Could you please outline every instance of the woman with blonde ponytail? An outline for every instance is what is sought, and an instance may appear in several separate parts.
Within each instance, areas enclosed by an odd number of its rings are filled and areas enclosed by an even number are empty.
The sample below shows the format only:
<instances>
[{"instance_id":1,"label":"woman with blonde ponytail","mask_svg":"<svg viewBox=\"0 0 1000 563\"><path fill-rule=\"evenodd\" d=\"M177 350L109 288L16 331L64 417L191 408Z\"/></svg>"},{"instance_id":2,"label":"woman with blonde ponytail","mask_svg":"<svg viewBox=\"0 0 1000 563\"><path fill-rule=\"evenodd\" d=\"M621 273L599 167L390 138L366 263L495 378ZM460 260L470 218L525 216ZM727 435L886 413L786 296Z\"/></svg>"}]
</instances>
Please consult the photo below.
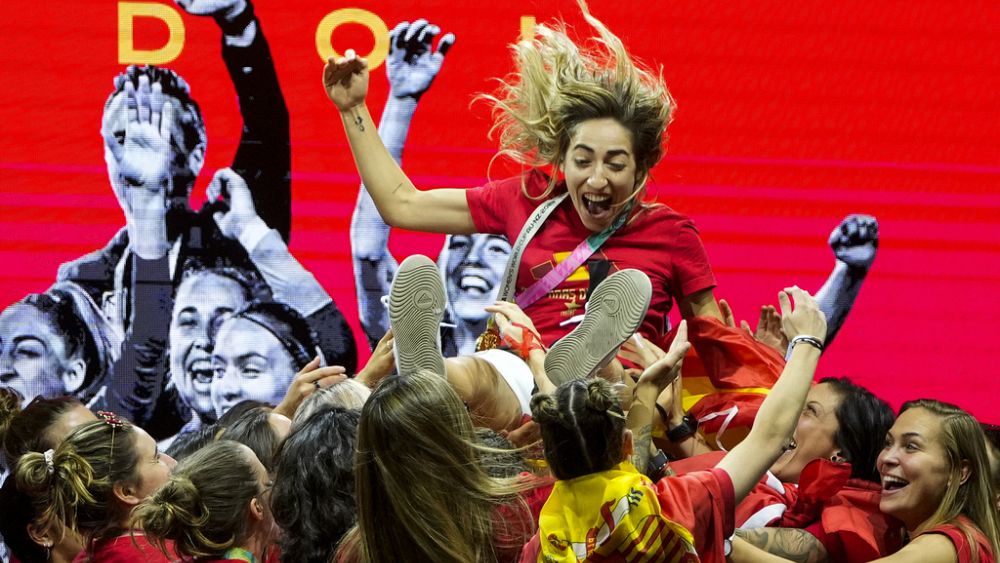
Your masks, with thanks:
<instances>
[{"instance_id":1,"label":"woman with blonde ponytail","mask_svg":"<svg viewBox=\"0 0 1000 563\"><path fill-rule=\"evenodd\" d=\"M45 562L68 563L83 549L80 536L65 527L63 522L50 519L44 525L39 519L46 507L19 488L14 473L19 459L28 452L43 452L54 449L76 426L98 419L77 398L67 396L51 398L37 397L21 410L21 397L11 388L3 386L0 390L0 441L3 445L3 461L12 473L0 488L0 534L15 558L23 563Z\"/></svg>"},{"instance_id":2,"label":"woman with blonde ponytail","mask_svg":"<svg viewBox=\"0 0 1000 563\"><path fill-rule=\"evenodd\" d=\"M647 68L633 59L619 38L590 13L584 0L577 0L594 37L573 40L562 23L535 26L534 38L513 45L515 71L503 79L498 93L481 97L493 106L501 153L523 167L524 174L471 189L418 190L393 160L380 139L365 102L369 78L367 62L348 50L345 58L329 60L323 72L326 93L339 110L362 181L387 224L410 230L456 234L485 233L503 235L514 242L526 224L542 224L525 245L510 294L533 320L544 345L550 346L570 331L564 313L578 309L588 298L590 289L613 269L638 269L653 281L643 295L626 295L632 302L651 301L649 306L629 315L614 331L625 335L611 346L585 340L571 350L564 365L545 366L556 384L594 370L585 353L595 344L607 348L595 356L601 358L639 328L652 342L663 339L668 314L675 300L684 316L721 316L713 294L715 279L697 229L690 219L666 206L642 201L652 168L660 161L674 104L659 70ZM445 53L440 49L425 54L423 64L440 66ZM411 341L392 324L400 358ZM535 216L537 208L551 202L547 218ZM437 34L436 26L427 26L426 33ZM588 314L596 303L588 303Z\"/></svg>"},{"instance_id":3,"label":"woman with blonde ponytail","mask_svg":"<svg viewBox=\"0 0 1000 563\"><path fill-rule=\"evenodd\" d=\"M118 561L170 561L138 535L130 538L129 525L131 510L166 481L174 464L173 459L159 452L154 441L146 432L111 413L97 412L99 420L79 426L55 448L42 452L28 452L20 458L14 475L19 489L34 499L37 515L36 524L43 529L67 529L85 538L85 548L74 561L99 563Z\"/></svg>"},{"instance_id":4,"label":"woman with blonde ponytail","mask_svg":"<svg viewBox=\"0 0 1000 563\"><path fill-rule=\"evenodd\" d=\"M171 548L186 561L236 561L265 562L270 547L276 538L276 530L265 497L270 487L268 473L251 449L234 441L222 440L202 448L178 464L169 480L133 512L133 527L143 530L150 542L169 554Z\"/></svg>"},{"instance_id":5,"label":"woman with blonde ponytail","mask_svg":"<svg viewBox=\"0 0 1000 563\"><path fill-rule=\"evenodd\" d=\"M341 563L416 562L491 563L499 561L515 561L533 526L530 512L518 494L533 487L526 480L491 478L479 463L479 447L469 413L452 387L439 374L423 371L405 376L393 375L384 380L373 392L361 411L355 466L355 491L357 503L357 522L341 542L334 560Z\"/></svg>"}]
</instances>

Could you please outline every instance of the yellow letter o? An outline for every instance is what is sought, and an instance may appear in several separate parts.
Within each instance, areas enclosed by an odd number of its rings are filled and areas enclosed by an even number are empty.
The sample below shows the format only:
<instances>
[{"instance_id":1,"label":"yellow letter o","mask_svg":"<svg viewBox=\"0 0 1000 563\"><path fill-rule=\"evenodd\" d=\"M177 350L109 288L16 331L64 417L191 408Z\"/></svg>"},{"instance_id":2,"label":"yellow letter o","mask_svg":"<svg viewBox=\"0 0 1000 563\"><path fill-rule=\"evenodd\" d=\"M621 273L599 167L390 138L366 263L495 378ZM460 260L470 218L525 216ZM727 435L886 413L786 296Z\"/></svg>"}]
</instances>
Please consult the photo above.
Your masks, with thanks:
<instances>
[{"instance_id":1,"label":"yellow letter o","mask_svg":"<svg viewBox=\"0 0 1000 563\"><path fill-rule=\"evenodd\" d=\"M383 20L373 12L356 8L346 8L331 12L324 17L317 26L316 35L316 47L321 60L325 62L331 57L337 58L343 56L335 51L330 42L330 38L334 30L342 24L351 23L358 23L369 29L374 39L374 46L372 50L366 57L368 59L369 69L375 69L383 63L388 53L389 45L389 31Z\"/></svg>"}]
</instances>

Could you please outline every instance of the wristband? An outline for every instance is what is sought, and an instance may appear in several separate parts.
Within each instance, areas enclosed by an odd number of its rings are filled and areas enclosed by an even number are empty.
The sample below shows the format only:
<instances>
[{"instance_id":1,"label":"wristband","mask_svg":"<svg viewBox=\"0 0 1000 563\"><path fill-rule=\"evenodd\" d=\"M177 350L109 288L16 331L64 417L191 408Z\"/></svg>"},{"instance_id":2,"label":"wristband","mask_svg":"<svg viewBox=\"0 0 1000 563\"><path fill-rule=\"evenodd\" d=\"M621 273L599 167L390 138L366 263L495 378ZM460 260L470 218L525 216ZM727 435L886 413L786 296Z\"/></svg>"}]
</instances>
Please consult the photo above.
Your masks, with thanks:
<instances>
[{"instance_id":1,"label":"wristband","mask_svg":"<svg viewBox=\"0 0 1000 563\"><path fill-rule=\"evenodd\" d=\"M690 414L685 414L680 424L667 431L667 439L674 443L677 443L686 440L696 433L699 426L699 420Z\"/></svg>"},{"instance_id":2,"label":"wristband","mask_svg":"<svg viewBox=\"0 0 1000 563\"><path fill-rule=\"evenodd\" d=\"M789 344L789 352L793 349L798 342L804 342L816 348L821 352L825 349L823 343L820 339L810 335L800 335L793 337Z\"/></svg>"},{"instance_id":3,"label":"wristband","mask_svg":"<svg viewBox=\"0 0 1000 563\"><path fill-rule=\"evenodd\" d=\"M669 462L669 457L662 450L658 450L648 461L648 465L646 473L653 481L658 481L665 476L665 470Z\"/></svg>"},{"instance_id":4,"label":"wristband","mask_svg":"<svg viewBox=\"0 0 1000 563\"><path fill-rule=\"evenodd\" d=\"M248 0L244 10L238 14L230 21L226 19L224 13L218 13L213 16L225 36L237 37L242 35L251 22L255 21L255 16L253 4Z\"/></svg>"},{"instance_id":5,"label":"wristband","mask_svg":"<svg viewBox=\"0 0 1000 563\"><path fill-rule=\"evenodd\" d=\"M517 322L511 322L512 325L522 329L522 333L520 342L511 337L504 335L504 340L507 345L520 356L523 360L527 360L532 350L546 350L542 344L538 335L526 326Z\"/></svg>"}]
</instances>

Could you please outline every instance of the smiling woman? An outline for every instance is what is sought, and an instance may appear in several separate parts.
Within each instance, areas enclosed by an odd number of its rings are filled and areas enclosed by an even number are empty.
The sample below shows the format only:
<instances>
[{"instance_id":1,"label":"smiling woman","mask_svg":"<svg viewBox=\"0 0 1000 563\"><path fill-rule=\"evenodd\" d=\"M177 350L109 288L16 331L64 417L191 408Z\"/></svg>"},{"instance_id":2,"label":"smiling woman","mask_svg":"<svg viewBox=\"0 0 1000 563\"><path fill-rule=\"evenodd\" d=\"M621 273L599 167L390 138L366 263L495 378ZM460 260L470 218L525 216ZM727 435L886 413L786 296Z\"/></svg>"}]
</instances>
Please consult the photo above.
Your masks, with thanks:
<instances>
[{"instance_id":1,"label":"smiling woman","mask_svg":"<svg viewBox=\"0 0 1000 563\"><path fill-rule=\"evenodd\" d=\"M290 307L274 302L262 303L255 301L221 323L213 339L215 343L211 358L214 374L210 385L212 402L217 416L221 416L238 402L249 399L272 405L280 403L297 372L304 368L316 355L318 349L315 336L304 319Z\"/></svg>"},{"instance_id":2,"label":"smiling woman","mask_svg":"<svg viewBox=\"0 0 1000 563\"><path fill-rule=\"evenodd\" d=\"M932 400L918 400L905 403L896 422L887 435L884 449L878 459L878 467L883 483L881 511L900 519L915 539L897 555L900 561L948 560L992 562L1000 550L1000 516L997 512L985 439L978 423L972 416L955 406ZM940 553L942 557L930 557L934 553Z\"/></svg>"},{"instance_id":3,"label":"smiling woman","mask_svg":"<svg viewBox=\"0 0 1000 563\"><path fill-rule=\"evenodd\" d=\"M447 311L446 320L455 325L449 338L443 338L442 344L445 356L466 355L474 352L476 338L484 331L489 315L484 308L496 302L506 264L511 252L511 243L504 236L485 234L453 235L446 238L444 247L437 261L443 272L447 301Z\"/></svg>"},{"instance_id":4,"label":"smiling woman","mask_svg":"<svg viewBox=\"0 0 1000 563\"><path fill-rule=\"evenodd\" d=\"M652 280L652 301L640 329L651 340L660 340L666 331L668 313L676 300L684 317L699 315L719 316L712 290L716 283L696 227L688 218L663 205L641 202L650 170L660 159L674 104L659 73L635 63L620 40L580 2L584 16L597 34L587 41L573 42L562 25L535 27L535 37L513 46L516 68L496 95L482 97L494 106L494 131L499 133L501 154L529 168L522 176L494 182L470 190L454 189L417 190L385 150L365 104L368 80L367 64L353 55L329 63L323 72L327 94L340 111L363 182L387 224L407 229L461 235L486 232L516 240L527 222L539 223L534 213L543 202L568 195L569 203L559 202L521 252L512 293L535 324L545 344L549 346L572 329L563 322L580 314L592 288L610 273L630 268L644 272Z\"/></svg>"}]
</instances>

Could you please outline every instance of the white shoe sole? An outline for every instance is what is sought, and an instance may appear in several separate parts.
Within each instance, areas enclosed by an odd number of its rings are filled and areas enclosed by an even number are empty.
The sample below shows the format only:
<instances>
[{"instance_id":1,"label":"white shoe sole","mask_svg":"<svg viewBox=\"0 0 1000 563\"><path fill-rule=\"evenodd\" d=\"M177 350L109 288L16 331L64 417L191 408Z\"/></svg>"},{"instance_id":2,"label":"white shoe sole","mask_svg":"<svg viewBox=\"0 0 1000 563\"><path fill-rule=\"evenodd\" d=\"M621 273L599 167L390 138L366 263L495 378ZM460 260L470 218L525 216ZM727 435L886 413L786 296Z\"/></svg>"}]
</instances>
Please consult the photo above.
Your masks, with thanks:
<instances>
[{"instance_id":1,"label":"white shoe sole","mask_svg":"<svg viewBox=\"0 0 1000 563\"><path fill-rule=\"evenodd\" d=\"M399 266L391 286L388 309L390 325L394 336L394 351L397 373L404 376L422 370L429 370L444 377L445 370L440 341L440 324L444 315L446 298L440 272L436 264L426 256L414 255L405 259Z\"/></svg>"},{"instance_id":2,"label":"white shoe sole","mask_svg":"<svg viewBox=\"0 0 1000 563\"><path fill-rule=\"evenodd\" d=\"M557 386L572 380L591 377L615 355L622 344L640 327L649 306L651 297L651 283L647 275L636 269L628 269L613 274L600 283L588 300L583 320L574 330L555 343L546 355L545 368L548 378Z\"/></svg>"}]
</instances>

